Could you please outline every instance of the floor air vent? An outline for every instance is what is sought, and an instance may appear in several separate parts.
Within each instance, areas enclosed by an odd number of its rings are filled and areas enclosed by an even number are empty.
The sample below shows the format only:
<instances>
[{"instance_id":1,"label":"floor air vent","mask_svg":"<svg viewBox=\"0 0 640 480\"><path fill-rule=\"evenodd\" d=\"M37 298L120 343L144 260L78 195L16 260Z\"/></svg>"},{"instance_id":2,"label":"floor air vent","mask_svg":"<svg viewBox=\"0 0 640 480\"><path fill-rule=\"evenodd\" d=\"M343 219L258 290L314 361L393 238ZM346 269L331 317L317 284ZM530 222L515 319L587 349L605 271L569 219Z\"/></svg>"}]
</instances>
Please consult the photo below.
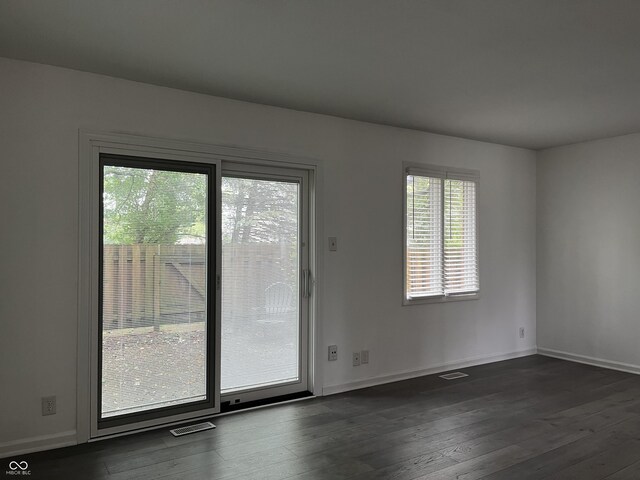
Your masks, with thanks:
<instances>
[{"instance_id":1,"label":"floor air vent","mask_svg":"<svg viewBox=\"0 0 640 480\"><path fill-rule=\"evenodd\" d=\"M466 377L468 376L468 374L460 372L454 372L452 373L445 374L443 375L438 376L446 380L451 380Z\"/></svg>"},{"instance_id":2,"label":"floor air vent","mask_svg":"<svg viewBox=\"0 0 640 480\"><path fill-rule=\"evenodd\" d=\"M171 433L176 437L185 435L205 430L216 428L215 425L209 422L202 423L191 425L170 430Z\"/></svg>"}]
</instances>

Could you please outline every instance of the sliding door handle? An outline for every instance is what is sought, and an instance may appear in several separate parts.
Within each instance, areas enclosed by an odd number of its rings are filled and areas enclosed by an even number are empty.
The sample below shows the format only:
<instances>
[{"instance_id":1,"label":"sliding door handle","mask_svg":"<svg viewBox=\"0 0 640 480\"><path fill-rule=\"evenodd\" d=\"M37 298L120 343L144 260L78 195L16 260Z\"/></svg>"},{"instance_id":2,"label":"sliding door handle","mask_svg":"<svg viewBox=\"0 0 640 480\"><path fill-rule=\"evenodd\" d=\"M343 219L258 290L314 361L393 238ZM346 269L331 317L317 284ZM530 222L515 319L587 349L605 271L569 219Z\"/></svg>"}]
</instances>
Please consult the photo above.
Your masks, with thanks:
<instances>
[{"instance_id":1,"label":"sliding door handle","mask_svg":"<svg viewBox=\"0 0 640 480\"><path fill-rule=\"evenodd\" d=\"M304 269L303 272L303 297L308 299L311 295L311 274L309 269Z\"/></svg>"}]
</instances>

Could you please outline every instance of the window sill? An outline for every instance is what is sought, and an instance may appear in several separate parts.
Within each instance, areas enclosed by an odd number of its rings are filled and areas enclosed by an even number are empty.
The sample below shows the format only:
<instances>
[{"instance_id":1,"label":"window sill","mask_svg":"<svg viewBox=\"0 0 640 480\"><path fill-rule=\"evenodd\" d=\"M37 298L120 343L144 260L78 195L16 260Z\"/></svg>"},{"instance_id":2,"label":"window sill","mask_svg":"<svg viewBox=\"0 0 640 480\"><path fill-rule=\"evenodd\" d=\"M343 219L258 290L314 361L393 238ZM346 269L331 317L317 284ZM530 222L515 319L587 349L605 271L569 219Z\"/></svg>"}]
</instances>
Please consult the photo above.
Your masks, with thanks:
<instances>
[{"instance_id":1,"label":"window sill","mask_svg":"<svg viewBox=\"0 0 640 480\"><path fill-rule=\"evenodd\" d=\"M480 298L480 292L475 292L475 293L446 296L423 297L412 299L403 299L403 306L407 306L427 304L440 303L446 303L463 301L476 300Z\"/></svg>"}]
</instances>

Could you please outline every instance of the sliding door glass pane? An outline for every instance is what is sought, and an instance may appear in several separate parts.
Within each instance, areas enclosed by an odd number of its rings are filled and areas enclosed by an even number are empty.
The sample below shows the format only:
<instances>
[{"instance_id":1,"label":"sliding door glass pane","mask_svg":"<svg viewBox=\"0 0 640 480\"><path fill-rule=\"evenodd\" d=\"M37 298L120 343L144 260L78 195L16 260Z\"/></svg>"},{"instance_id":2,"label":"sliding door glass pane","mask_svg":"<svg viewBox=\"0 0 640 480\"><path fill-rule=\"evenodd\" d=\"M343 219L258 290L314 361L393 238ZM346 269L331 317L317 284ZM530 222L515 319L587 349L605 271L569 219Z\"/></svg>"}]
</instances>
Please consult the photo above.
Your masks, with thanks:
<instances>
[{"instance_id":1,"label":"sliding door glass pane","mask_svg":"<svg viewBox=\"0 0 640 480\"><path fill-rule=\"evenodd\" d=\"M206 399L207 237L207 174L112 165L104 165L103 170L101 324L101 414L102 418L202 400Z\"/></svg>"},{"instance_id":2,"label":"sliding door glass pane","mask_svg":"<svg viewBox=\"0 0 640 480\"><path fill-rule=\"evenodd\" d=\"M225 177L222 181L222 334L221 387L222 393L299 381L299 184L281 181Z\"/></svg>"}]
</instances>

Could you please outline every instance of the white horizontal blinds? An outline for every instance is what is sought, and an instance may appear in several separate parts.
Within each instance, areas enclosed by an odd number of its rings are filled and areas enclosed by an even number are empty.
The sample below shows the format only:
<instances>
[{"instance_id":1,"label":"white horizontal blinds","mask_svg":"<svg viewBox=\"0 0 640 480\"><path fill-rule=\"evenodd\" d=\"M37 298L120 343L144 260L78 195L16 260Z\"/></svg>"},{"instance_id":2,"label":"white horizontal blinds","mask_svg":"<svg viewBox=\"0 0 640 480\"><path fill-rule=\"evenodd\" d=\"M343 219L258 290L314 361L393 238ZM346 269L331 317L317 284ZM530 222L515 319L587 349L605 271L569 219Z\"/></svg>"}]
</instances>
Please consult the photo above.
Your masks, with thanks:
<instances>
[{"instance_id":1,"label":"white horizontal blinds","mask_svg":"<svg viewBox=\"0 0 640 480\"><path fill-rule=\"evenodd\" d=\"M431 296L443 296L442 243L442 178L408 174L406 178L406 267L405 286L407 299Z\"/></svg>"},{"instance_id":2,"label":"white horizontal blinds","mask_svg":"<svg viewBox=\"0 0 640 480\"><path fill-rule=\"evenodd\" d=\"M445 182L444 203L444 289L445 295L453 295L477 292L479 288L477 253L476 216L476 182L472 180L447 178Z\"/></svg>"}]
</instances>

